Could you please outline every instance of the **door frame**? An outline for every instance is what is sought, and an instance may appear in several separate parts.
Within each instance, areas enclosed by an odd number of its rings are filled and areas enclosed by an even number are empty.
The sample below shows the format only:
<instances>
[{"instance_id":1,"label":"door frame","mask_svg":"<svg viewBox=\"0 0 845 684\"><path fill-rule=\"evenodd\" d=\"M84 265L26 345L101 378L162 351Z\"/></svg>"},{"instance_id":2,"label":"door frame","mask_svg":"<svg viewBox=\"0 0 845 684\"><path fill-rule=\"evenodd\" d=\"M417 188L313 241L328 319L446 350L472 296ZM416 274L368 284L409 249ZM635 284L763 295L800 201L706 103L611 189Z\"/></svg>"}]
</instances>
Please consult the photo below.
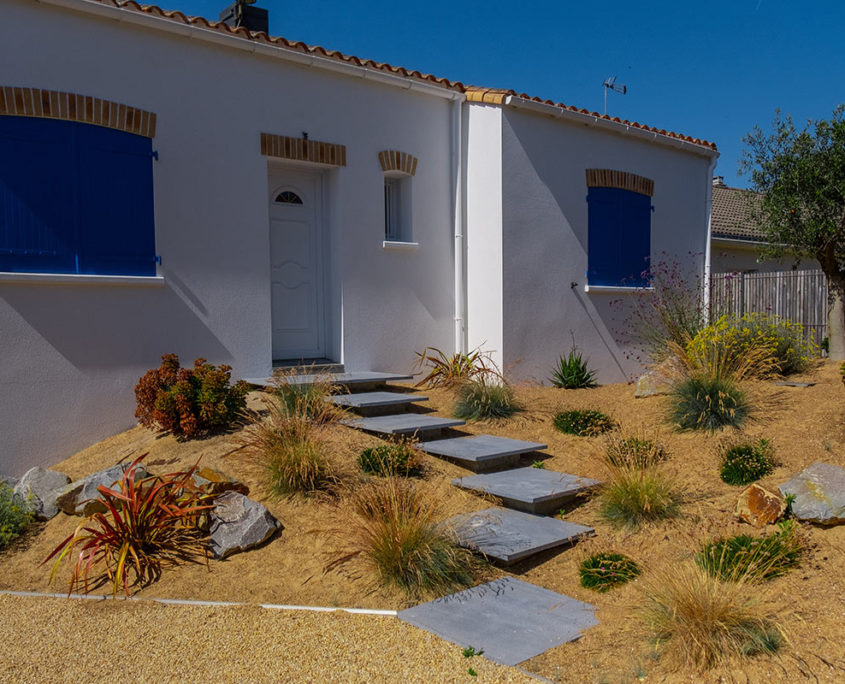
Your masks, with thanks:
<instances>
[{"instance_id":1,"label":"door frame","mask_svg":"<svg viewBox=\"0 0 845 684\"><path fill-rule=\"evenodd\" d=\"M327 171L324 167L309 164L268 161L267 176L267 194L266 203L268 215L268 271L272 271L272 224L271 209L274 193L286 189L296 189L295 176L307 176L312 180L317 197L314 206L314 216L315 228L318 232L319 260L318 268L321 290L321 314L318 321L320 328L322 354L325 359L334 360L335 353L334 332L330 313L332 296L331 287L333 279L330 272L330 228L329 224ZM295 355L284 358L277 358L273 350L272 276L269 277L270 291L270 354L272 362L310 360L311 356ZM284 183L272 182L275 176L293 176Z\"/></svg>"}]
</instances>

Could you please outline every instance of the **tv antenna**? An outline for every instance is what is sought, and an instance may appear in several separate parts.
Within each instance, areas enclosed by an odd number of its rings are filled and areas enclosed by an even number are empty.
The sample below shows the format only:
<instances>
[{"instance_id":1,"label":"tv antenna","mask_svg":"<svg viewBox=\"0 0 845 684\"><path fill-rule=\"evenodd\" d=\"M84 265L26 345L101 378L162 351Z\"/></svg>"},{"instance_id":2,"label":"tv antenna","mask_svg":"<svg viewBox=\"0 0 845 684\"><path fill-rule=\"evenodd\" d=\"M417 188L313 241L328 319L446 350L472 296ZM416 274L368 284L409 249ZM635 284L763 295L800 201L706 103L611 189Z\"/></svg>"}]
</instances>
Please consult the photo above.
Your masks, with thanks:
<instances>
[{"instance_id":1,"label":"tv antenna","mask_svg":"<svg viewBox=\"0 0 845 684\"><path fill-rule=\"evenodd\" d=\"M616 85L616 76L612 76L603 81L604 103L604 114L607 115L607 101L608 89L624 95L627 91L627 87L624 85Z\"/></svg>"}]
</instances>

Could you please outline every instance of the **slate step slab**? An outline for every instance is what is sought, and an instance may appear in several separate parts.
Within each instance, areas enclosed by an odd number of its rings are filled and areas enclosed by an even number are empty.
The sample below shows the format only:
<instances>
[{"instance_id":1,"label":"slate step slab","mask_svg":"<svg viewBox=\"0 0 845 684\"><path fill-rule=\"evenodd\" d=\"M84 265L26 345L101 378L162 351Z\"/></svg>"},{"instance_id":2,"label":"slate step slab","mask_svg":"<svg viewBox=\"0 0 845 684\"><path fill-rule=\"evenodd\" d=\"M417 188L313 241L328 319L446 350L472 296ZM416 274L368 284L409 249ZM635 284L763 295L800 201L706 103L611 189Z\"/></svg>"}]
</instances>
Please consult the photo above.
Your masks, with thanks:
<instances>
[{"instance_id":1,"label":"slate step slab","mask_svg":"<svg viewBox=\"0 0 845 684\"><path fill-rule=\"evenodd\" d=\"M446 439L421 444L421 449L427 453L449 459L475 472L482 472L517 465L522 454L546 449L548 445L483 434L475 436Z\"/></svg>"},{"instance_id":2,"label":"slate step slab","mask_svg":"<svg viewBox=\"0 0 845 684\"><path fill-rule=\"evenodd\" d=\"M507 507L539 515L556 512L568 501L600 484L598 480L532 467L525 467L501 472L469 476L451 480L452 484L458 487L480 493L490 494L499 498Z\"/></svg>"},{"instance_id":3,"label":"slate step slab","mask_svg":"<svg viewBox=\"0 0 845 684\"><path fill-rule=\"evenodd\" d=\"M583 631L599 623L594 614L595 606L512 577L506 577L398 612L399 619L461 646L485 651L483 655L494 662L512 666L538 655L551 648L580 638Z\"/></svg>"},{"instance_id":4,"label":"slate step slab","mask_svg":"<svg viewBox=\"0 0 845 684\"><path fill-rule=\"evenodd\" d=\"M372 391L349 394L343 394L330 396L326 400L338 406L356 411L361 414L369 416L406 411L408 406L416 402L428 401L428 397L422 395L383 391Z\"/></svg>"},{"instance_id":5,"label":"slate step slab","mask_svg":"<svg viewBox=\"0 0 845 684\"><path fill-rule=\"evenodd\" d=\"M448 521L462 546L469 548L505 565L514 563L546 550L576 542L582 537L594 533L592 528L554 518L539 516L499 507L493 507L484 510L454 517Z\"/></svg>"},{"instance_id":6,"label":"slate step slab","mask_svg":"<svg viewBox=\"0 0 845 684\"><path fill-rule=\"evenodd\" d=\"M343 420L342 424L369 432L385 435L415 435L419 438L438 436L443 429L464 425L465 421L427 414L403 413L391 415Z\"/></svg>"}]
</instances>

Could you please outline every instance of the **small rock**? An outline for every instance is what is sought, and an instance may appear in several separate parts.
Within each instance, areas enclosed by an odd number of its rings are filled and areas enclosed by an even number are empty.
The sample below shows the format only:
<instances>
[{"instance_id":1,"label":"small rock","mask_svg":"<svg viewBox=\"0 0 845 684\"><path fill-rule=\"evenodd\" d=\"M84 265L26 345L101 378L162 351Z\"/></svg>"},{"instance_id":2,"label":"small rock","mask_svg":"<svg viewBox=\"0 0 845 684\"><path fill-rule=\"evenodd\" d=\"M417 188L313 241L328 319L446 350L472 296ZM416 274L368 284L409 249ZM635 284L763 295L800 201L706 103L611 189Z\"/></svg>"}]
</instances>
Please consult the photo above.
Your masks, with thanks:
<instances>
[{"instance_id":1,"label":"small rock","mask_svg":"<svg viewBox=\"0 0 845 684\"><path fill-rule=\"evenodd\" d=\"M779 488L783 495L795 495L791 508L793 514L797 519L828 525L845 524L845 468L825 463L814 463L799 473Z\"/></svg>"},{"instance_id":2,"label":"small rock","mask_svg":"<svg viewBox=\"0 0 845 684\"><path fill-rule=\"evenodd\" d=\"M14 488L15 494L28 503L36 518L43 520L49 520L58 514L59 510L57 499L71 481L70 477L60 472L44 469L40 467L34 467L25 473L21 480Z\"/></svg>"},{"instance_id":3,"label":"small rock","mask_svg":"<svg viewBox=\"0 0 845 684\"><path fill-rule=\"evenodd\" d=\"M273 535L282 525L264 506L235 491L228 491L217 497L214 502L215 506L211 513L210 538L209 545L214 557L220 559L237 552L247 550L261 544Z\"/></svg>"},{"instance_id":4,"label":"small rock","mask_svg":"<svg viewBox=\"0 0 845 684\"><path fill-rule=\"evenodd\" d=\"M638 398L669 394L672 388L673 378L677 373L677 363L674 359L670 358L657 365L638 378L636 386L635 397Z\"/></svg>"},{"instance_id":5,"label":"small rock","mask_svg":"<svg viewBox=\"0 0 845 684\"><path fill-rule=\"evenodd\" d=\"M736 516L742 520L757 527L762 527L768 524L772 524L781 518L786 510L786 502L779 494L771 492L758 484L754 483L745 488L740 494L735 511Z\"/></svg>"},{"instance_id":6,"label":"small rock","mask_svg":"<svg viewBox=\"0 0 845 684\"><path fill-rule=\"evenodd\" d=\"M89 516L96 512L105 512L107 508L101 503L102 499L98 490L98 486L102 485L109 488L114 488L130 464L118 464L92 474L80 480L75 481L66 486L57 498L56 503L59 509L69 515L78 515ZM139 464L136 468L135 480L141 479L147 476L147 472L143 466Z\"/></svg>"},{"instance_id":7,"label":"small rock","mask_svg":"<svg viewBox=\"0 0 845 684\"><path fill-rule=\"evenodd\" d=\"M204 467L195 472L192 477L194 484L208 494L218 495L228 491L235 491L246 496L250 491L248 486L234 479L215 469Z\"/></svg>"}]
</instances>

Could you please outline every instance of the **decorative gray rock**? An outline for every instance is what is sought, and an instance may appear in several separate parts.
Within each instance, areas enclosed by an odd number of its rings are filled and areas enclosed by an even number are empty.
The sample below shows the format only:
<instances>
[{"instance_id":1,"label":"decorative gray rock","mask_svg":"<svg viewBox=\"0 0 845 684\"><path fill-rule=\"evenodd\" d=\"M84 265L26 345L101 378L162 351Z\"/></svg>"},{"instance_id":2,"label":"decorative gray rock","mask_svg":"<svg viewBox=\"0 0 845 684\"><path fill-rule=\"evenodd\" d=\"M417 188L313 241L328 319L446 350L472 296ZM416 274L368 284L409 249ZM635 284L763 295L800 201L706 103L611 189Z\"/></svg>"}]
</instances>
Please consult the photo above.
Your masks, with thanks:
<instances>
[{"instance_id":1,"label":"decorative gray rock","mask_svg":"<svg viewBox=\"0 0 845 684\"><path fill-rule=\"evenodd\" d=\"M59 509L69 515L82 515L87 516L97 512L105 512L105 507L101 502L102 498L98 490L99 485L111 488L119 481L130 464L125 462L92 474L80 480L75 481L66 486L57 498L56 503ZM147 476L147 472L142 465L137 465L135 480L141 479Z\"/></svg>"},{"instance_id":2,"label":"decorative gray rock","mask_svg":"<svg viewBox=\"0 0 845 684\"><path fill-rule=\"evenodd\" d=\"M814 463L799 473L779 488L783 496L794 495L795 499L791 507L793 515L798 519L828 525L845 524L845 468L825 463Z\"/></svg>"},{"instance_id":3,"label":"decorative gray rock","mask_svg":"<svg viewBox=\"0 0 845 684\"><path fill-rule=\"evenodd\" d=\"M672 387L672 378L677 372L676 362L671 359L667 359L642 375L638 378L636 386L635 397L638 398L670 394Z\"/></svg>"},{"instance_id":4,"label":"decorative gray rock","mask_svg":"<svg viewBox=\"0 0 845 684\"><path fill-rule=\"evenodd\" d=\"M56 502L59 496L71 481L70 477L60 472L44 469L40 467L34 467L25 473L21 480L14 488L15 493L29 505L36 518L43 520L49 520L58 514L59 508Z\"/></svg>"},{"instance_id":5,"label":"decorative gray rock","mask_svg":"<svg viewBox=\"0 0 845 684\"><path fill-rule=\"evenodd\" d=\"M272 536L282 525L264 506L235 491L227 491L214 499L215 506L211 513L210 535L209 546L214 557L220 559L237 552L244 551L259 545Z\"/></svg>"}]
</instances>

